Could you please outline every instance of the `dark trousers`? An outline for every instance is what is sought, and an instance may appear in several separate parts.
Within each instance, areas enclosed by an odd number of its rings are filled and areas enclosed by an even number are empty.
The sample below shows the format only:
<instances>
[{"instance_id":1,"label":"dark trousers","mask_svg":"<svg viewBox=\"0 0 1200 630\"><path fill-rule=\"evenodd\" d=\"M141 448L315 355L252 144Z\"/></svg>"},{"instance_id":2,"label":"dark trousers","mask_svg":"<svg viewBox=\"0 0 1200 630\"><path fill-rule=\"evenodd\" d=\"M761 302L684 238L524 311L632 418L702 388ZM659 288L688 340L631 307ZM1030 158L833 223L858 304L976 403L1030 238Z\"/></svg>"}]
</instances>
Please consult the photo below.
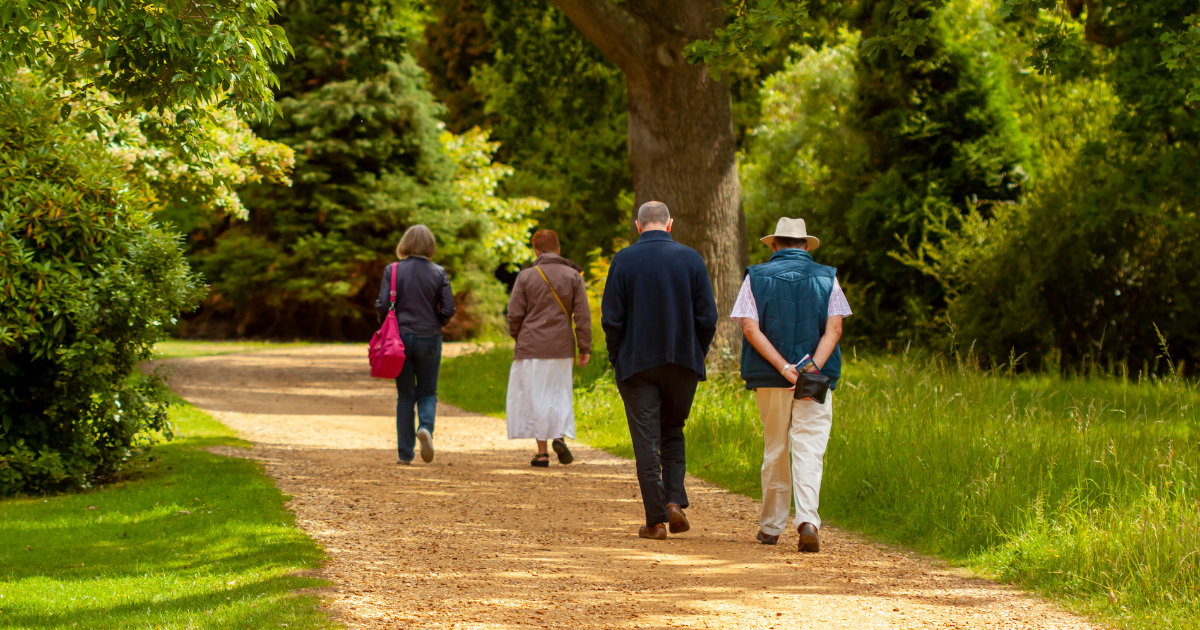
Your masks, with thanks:
<instances>
[{"instance_id":1,"label":"dark trousers","mask_svg":"<svg viewBox=\"0 0 1200 630\"><path fill-rule=\"evenodd\" d=\"M691 407L698 382L698 375L690 369L673 364L666 364L639 372L617 384L624 403L636 460L636 470L644 506L647 526L668 522L667 504L676 503L682 508L689 507L684 485L686 470L685 443L683 429Z\"/></svg>"},{"instance_id":2,"label":"dark trousers","mask_svg":"<svg viewBox=\"0 0 1200 630\"><path fill-rule=\"evenodd\" d=\"M402 332L401 338L405 346L405 362L402 370L395 380L398 394L396 415L399 459L409 461L413 460L416 433L415 422L419 417L419 427L433 433L437 400L436 394L442 347L442 335L422 336Z\"/></svg>"}]
</instances>

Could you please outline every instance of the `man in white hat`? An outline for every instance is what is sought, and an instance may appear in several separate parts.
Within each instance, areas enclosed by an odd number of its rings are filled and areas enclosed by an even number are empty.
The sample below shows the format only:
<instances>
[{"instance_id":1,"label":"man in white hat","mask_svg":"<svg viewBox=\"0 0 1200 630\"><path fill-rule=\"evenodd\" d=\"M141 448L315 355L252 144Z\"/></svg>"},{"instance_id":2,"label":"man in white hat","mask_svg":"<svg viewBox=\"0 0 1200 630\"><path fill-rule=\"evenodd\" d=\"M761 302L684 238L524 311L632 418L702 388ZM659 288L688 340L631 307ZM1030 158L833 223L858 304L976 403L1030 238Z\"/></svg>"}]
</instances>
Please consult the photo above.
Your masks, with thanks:
<instances>
[{"instance_id":1,"label":"man in white hat","mask_svg":"<svg viewBox=\"0 0 1200 630\"><path fill-rule=\"evenodd\" d=\"M781 218L774 233L761 239L774 252L768 262L749 267L730 318L741 321L745 338L742 351L741 373L747 388L756 391L756 400L764 427L764 459L761 472L763 503L758 541L774 546L786 527L794 493L800 552L819 552L819 497L824 455L832 424L832 390L822 404L811 399L793 400L794 386L799 376L796 364L808 355L823 375L830 377L830 390L836 389L841 367L840 339L843 318L852 314L833 268L815 263L810 252L819 247L819 239L808 235L803 219Z\"/></svg>"}]
</instances>

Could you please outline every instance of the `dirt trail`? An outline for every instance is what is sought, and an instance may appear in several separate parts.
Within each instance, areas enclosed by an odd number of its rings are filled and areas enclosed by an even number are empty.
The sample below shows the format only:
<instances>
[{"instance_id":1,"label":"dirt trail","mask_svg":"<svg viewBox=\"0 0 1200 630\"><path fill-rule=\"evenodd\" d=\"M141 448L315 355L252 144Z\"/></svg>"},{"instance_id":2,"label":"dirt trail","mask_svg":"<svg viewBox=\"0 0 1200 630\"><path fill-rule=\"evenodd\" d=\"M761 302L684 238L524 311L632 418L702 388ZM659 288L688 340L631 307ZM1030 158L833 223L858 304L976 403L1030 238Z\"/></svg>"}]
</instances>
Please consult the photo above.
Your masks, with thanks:
<instances>
[{"instance_id":1,"label":"dirt trail","mask_svg":"<svg viewBox=\"0 0 1200 630\"><path fill-rule=\"evenodd\" d=\"M503 421L439 405L433 464L395 465L394 385L367 377L365 348L338 345L175 360L171 383L178 393L257 444L252 453L289 495L300 526L327 549L330 560L320 573L337 584L324 593L331 613L351 628L802 628L1095 628L1087 622L1014 589L964 575L923 559L870 544L831 527L823 529L821 554L797 554L795 531L787 532L775 548L754 542L759 504L689 477L692 531L662 542L637 539L641 510L632 463L576 444L576 464L539 470L530 468L531 443L506 441ZM448 344L447 354L462 350Z\"/></svg>"}]
</instances>

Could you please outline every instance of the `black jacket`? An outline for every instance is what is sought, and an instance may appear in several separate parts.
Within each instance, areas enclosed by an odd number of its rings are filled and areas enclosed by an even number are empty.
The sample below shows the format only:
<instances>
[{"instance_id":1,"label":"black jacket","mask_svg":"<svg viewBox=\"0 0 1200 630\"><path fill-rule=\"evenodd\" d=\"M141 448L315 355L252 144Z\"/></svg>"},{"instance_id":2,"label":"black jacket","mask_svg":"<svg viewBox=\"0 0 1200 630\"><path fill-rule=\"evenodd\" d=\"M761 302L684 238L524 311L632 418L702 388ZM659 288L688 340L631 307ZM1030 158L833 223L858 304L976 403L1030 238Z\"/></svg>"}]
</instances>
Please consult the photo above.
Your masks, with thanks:
<instances>
[{"instance_id":1,"label":"black jacket","mask_svg":"<svg viewBox=\"0 0 1200 630\"><path fill-rule=\"evenodd\" d=\"M643 232L637 243L617 253L611 263L602 301L602 323L611 362L614 366L617 380L622 381L641 371L669 363L693 369L703 381L705 377L704 361L716 331L718 315L708 274L702 258L695 250L675 242L666 231Z\"/></svg>"},{"instance_id":2,"label":"black jacket","mask_svg":"<svg viewBox=\"0 0 1200 630\"><path fill-rule=\"evenodd\" d=\"M411 256L396 263L397 268L395 309L399 332L425 336L440 335L442 328L455 314L454 298L448 276L444 268L422 257ZM390 308L390 286L392 265L385 269L378 299L375 306L381 322Z\"/></svg>"}]
</instances>

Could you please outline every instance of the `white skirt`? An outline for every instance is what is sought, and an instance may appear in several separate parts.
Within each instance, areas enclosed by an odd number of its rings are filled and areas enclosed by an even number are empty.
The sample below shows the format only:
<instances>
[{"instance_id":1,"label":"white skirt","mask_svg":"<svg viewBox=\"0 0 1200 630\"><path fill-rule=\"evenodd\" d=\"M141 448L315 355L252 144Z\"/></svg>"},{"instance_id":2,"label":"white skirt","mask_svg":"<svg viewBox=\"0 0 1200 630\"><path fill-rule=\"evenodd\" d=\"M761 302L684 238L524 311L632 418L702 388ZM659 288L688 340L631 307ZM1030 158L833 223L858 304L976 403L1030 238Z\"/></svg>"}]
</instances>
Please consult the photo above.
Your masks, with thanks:
<instances>
[{"instance_id":1,"label":"white skirt","mask_svg":"<svg viewBox=\"0 0 1200 630\"><path fill-rule=\"evenodd\" d=\"M575 429L573 405L573 359L515 359L510 370L506 402L506 420L509 439L526 439L549 440L561 437L575 438Z\"/></svg>"}]
</instances>

